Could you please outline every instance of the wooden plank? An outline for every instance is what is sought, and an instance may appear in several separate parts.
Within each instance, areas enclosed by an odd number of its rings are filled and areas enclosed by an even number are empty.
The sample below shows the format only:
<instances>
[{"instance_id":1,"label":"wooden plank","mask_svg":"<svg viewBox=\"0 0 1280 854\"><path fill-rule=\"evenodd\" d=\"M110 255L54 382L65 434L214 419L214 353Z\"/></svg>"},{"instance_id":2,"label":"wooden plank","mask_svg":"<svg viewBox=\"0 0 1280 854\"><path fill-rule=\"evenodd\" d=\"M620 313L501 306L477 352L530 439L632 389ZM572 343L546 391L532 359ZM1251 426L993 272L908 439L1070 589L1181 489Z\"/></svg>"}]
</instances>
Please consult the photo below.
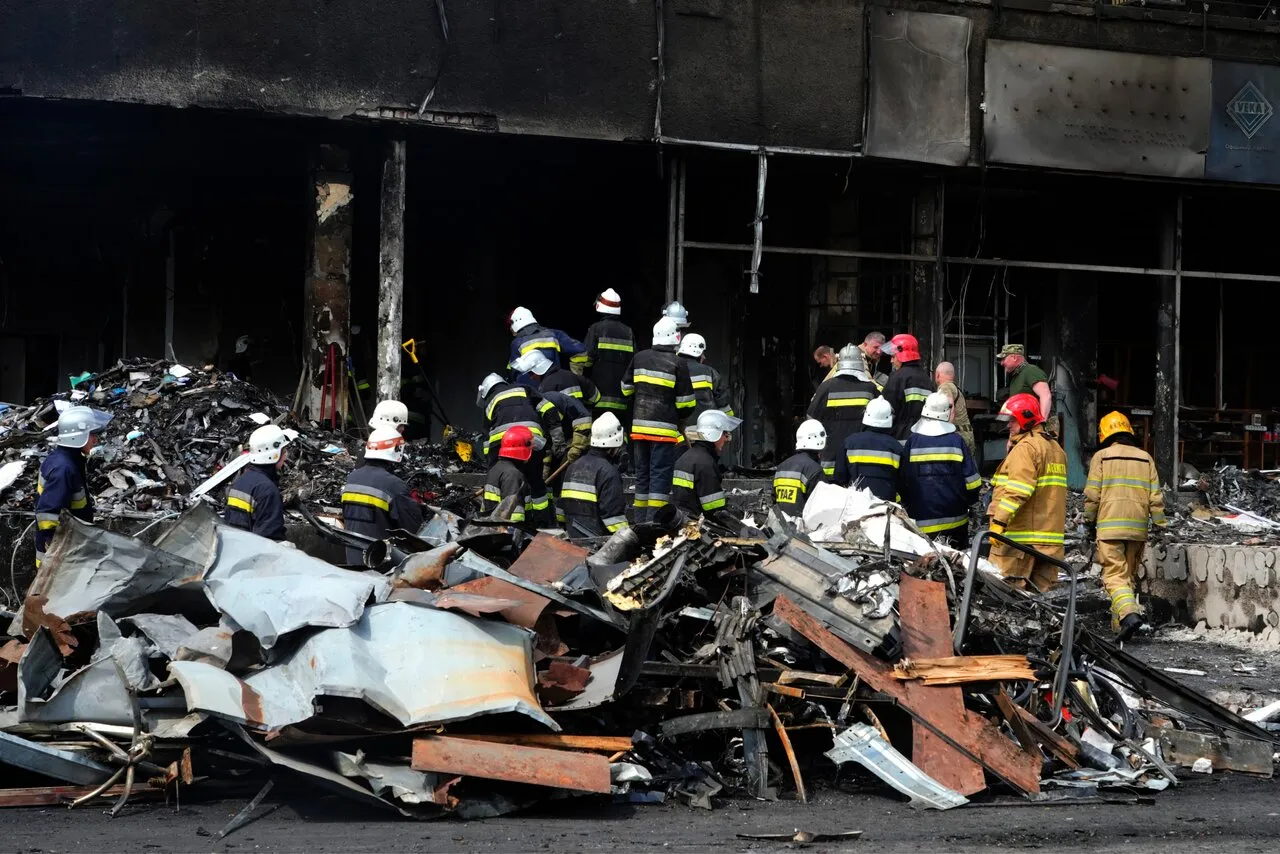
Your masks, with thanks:
<instances>
[{"instance_id":1,"label":"wooden plank","mask_svg":"<svg viewBox=\"0 0 1280 854\"><path fill-rule=\"evenodd\" d=\"M1024 708L1016 705L1009 701L1009 705L1039 742L1043 746L1056 758L1064 763L1068 768L1077 769L1081 767L1079 761L1079 749L1075 744L1060 735L1030 712Z\"/></svg>"},{"instance_id":2,"label":"wooden plank","mask_svg":"<svg viewBox=\"0 0 1280 854\"><path fill-rule=\"evenodd\" d=\"M58 805L64 805L93 792L97 786L47 786L43 787L12 788L0 789L0 808ZM135 786L131 793L131 800L151 800L165 797L163 790ZM126 787L122 784L110 787L101 793L102 798L120 797L125 791Z\"/></svg>"},{"instance_id":3,"label":"wooden plank","mask_svg":"<svg viewBox=\"0 0 1280 854\"><path fill-rule=\"evenodd\" d=\"M1014 742L1003 736L992 723L980 715L962 709L959 713L935 709L921 692L939 689L902 683L893 678L891 666L856 649L837 637L785 596L780 596L775 602L773 613L797 630L824 652L852 669L868 686L891 697L916 720L927 726L951 745L1021 792L1034 793L1039 791L1040 759L1024 751Z\"/></svg>"},{"instance_id":4,"label":"wooden plank","mask_svg":"<svg viewBox=\"0 0 1280 854\"><path fill-rule=\"evenodd\" d=\"M942 583L915 578L904 574L899 583L899 611L905 654L912 657L944 656L951 652L951 626L945 587ZM966 796L982 791L987 787L981 766L952 746L919 721L912 721L912 761L925 773L944 785ZM936 687L914 686L910 689L914 702L940 716L962 716L965 712L962 692L959 687Z\"/></svg>"},{"instance_id":5,"label":"wooden plank","mask_svg":"<svg viewBox=\"0 0 1280 854\"><path fill-rule=\"evenodd\" d=\"M1035 674L1030 662L1022 655L986 655L934 658L922 658L906 657L894 668L894 678L905 681L919 681L926 686L957 685L976 682L1034 680Z\"/></svg>"},{"instance_id":6,"label":"wooden plank","mask_svg":"<svg viewBox=\"0 0 1280 854\"><path fill-rule=\"evenodd\" d=\"M610 793L610 777L609 762L605 757L586 753L471 740L444 736L430 736L414 739L411 766L416 770L509 781L579 791L602 793Z\"/></svg>"},{"instance_id":7,"label":"wooden plank","mask_svg":"<svg viewBox=\"0 0 1280 854\"><path fill-rule=\"evenodd\" d=\"M998 706L1022 747L1027 751L1039 750L1039 742L1027 723L1017 712L1016 706L1002 689L996 693L995 697Z\"/></svg>"},{"instance_id":8,"label":"wooden plank","mask_svg":"<svg viewBox=\"0 0 1280 854\"><path fill-rule=\"evenodd\" d=\"M800 682L811 682L836 687L842 686L847 679L847 674L830 674L791 670L783 670L776 682L782 685L790 685Z\"/></svg>"},{"instance_id":9,"label":"wooden plank","mask_svg":"<svg viewBox=\"0 0 1280 854\"><path fill-rule=\"evenodd\" d=\"M1164 730L1160 736L1161 751L1168 764L1189 767L1199 758L1208 758L1215 770L1230 770L1271 777L1273 773L1272 744L1252 739L1223 737L1178 730Z\"/></svg>"},{"instance_id":10,"label":"wooden plank","mask_svg":"<svg viewBox=\"0 0 1280 854\"><path fill-rule=\"evenodd\" d=\"M506 744L512 744L550 748L607 752L630 751L633 742L630 736L592 736L546 733L535 734L450 734L451 738Z\"/></svg>"}]
</instances>

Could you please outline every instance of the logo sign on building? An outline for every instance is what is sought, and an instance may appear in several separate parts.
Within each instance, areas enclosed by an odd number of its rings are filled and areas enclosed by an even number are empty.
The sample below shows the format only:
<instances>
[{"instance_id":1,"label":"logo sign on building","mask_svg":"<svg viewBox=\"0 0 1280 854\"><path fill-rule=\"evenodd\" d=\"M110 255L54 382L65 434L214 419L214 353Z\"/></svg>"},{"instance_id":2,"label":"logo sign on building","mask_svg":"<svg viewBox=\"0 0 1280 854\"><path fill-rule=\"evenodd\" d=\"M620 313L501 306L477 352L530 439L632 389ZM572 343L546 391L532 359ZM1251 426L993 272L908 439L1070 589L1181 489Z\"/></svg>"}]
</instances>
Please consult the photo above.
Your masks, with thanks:
<instances>
[{"instance_id":1,"label":"logo sign on building","mask_svg":"<svg viewBox=\"0 0 1280 854\"><path fill-rule=\"evenodd\" d=\"M1280 183L1280 119L1274 115L1280 104L1280 67L1213 61L1211 139L1206 161L1205 177L1221 180L1264 183Z\"/></svg>"}]
</instances>

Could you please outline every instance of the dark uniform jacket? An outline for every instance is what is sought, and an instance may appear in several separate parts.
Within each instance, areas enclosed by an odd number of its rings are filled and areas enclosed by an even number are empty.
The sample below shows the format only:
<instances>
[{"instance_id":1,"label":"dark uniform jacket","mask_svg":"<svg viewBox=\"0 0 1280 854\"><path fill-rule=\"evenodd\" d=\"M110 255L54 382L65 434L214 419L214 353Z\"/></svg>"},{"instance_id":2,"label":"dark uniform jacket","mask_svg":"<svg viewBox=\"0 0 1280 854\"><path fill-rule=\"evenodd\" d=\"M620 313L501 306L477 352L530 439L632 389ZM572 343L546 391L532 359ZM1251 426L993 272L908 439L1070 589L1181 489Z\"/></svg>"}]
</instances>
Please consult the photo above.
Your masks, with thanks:
<instances>
[{"instance_id":1,"label":"dark uniform jacket","mask_svg":"<svg viewBox=\"0 0 1280 854\"><path fill-rule=\"evenodd\" d=\"M512 426L521 425L528 427L535 437L540 437L554 448L562 446L565 442L560 415L552 403L530 388L510 383L501 383L493 387L486 401L485 421L488 437L484 450L485 457L491 465L496 461L498 448L507 429Z\"/></svg>"},{"instance_id":2,"label":"dark uniform jacket","mask_svg":"<svg viewBox=\"0 0 1280 854\"><path fill-rule=\"evenodd\" d=\"M718 457L712 443L696 441L675 462L673 477L673 503L680 509L694 516L722 509L726 506L726 496L722 489L721 477L718 464Z\"/></svg>"},{"instance_id":3,"label":"dark uniform jacket","mask_svg":"<svg viewBox=\"0 0 1280 854\"><path fill-rule=\"evenodd\" d=\"M549 392L559 392L574 398L580 402L589 409L595 407L599 401L600 395L598 390L591 380L581 377L566 368L556 368L542 378L539 389L544 395Z\"/></svg>"},{"instance_id":4,"label":"dark uniform jacket","mask_svg":"<svg viewBox=\"0 0 1280 854\"><path fill-rule=\"evenodd\" d=\"M833 475L846 438L862 429L862 419L867 404L880 394L874 382L861 380L851 375L841 374L824 381L818 388L807 410L808 417L818 420L823 424L827 434L827 443L824 450L820 455L824 472L829 477Z\"/></svg>"},{"instance_id":5,"label":"dark uniform jacket","mask_svg":"<svg viewBox=\"0 0 1280 854\"><path fill-rule=\"evenodd\" d=\"M60 513L68 509L75 517L87 522L94 522L94 505L86 484L86 458L80 449L67 448L59 446L54 448L41 464L37 485L38 495L35 506L36 522L35 542L36 566L40 566L47 548L58 528Z\"/></svg>"},{"instance_id":6,"label":"dark uniform jacket","mask_svg":"<svg viewBox=\"0 0 1280 854\"><path fill-rule=\"evenodd\" d=\"M695 397L695 407L689 418L694 419L702 412L709 409L718 409L732 416L733 412L727 384L716 369L701 362L692 356L682 355L681 360L685 362L690 374L691 382Z\"/></svg>"},{"instance_id":7,"label":"dark uniform jacket","mask_svg":"<svg viewBox=\"0 0 1280 854\"><path fill-rule=\"evenodd\" d=\"M626 411L628 403L622 392L621 382L635 353L634 335L630 327L615 318L607 317L596 321L589 328L584 343L586 352L572 357L573 363L582 365L599 391L600 397L597 407L617 411Z\"/></svg>"},{"instance_id":8,"label":"dark uniform jacket","mask_svg":"<svg viewBox=\"0 0 1280 854\"><path fill-rule=\"evenodd\" d=\"M491 514L505 498L515 496L515 501L511 511L510 522L525 522L525 505L528 498L528 483L517 462L508 458L499 458L489 471L483 490L482 513Z\"/></svg>"},{"instance_id":9,"label":"dark uniform jacket","mask_svg":"<svg viewBox=\"0 0 1280 854\"><path fill-rule=\"evenodd\" d=\"M680 441L680 419L682 414L687 415L693 411L696 401L686 360L678 356L674 346L659 346L636 353L622 378L621 389L624 396L632 399L633 404L631 437L638 440L673 443Z\"/></svg>"},{"instance_id":10,"label":"dark uniform jacket","mask_svg":"<svg viewBox=\"0 0 1280 854\"><path fill-rule=\"evenodd\" d=\"M412 498L407 484L389 470L389 463L381 460L366 460L363 465L352 471L347 480L341 497L345 530L376 539L382 539L393 527L416 534L422 523L422 510ZM348 564L360 564L362 559L361 550L348 547L346 551Z\"/></svg>"},{"instance_id":11,"label":"dark uniform jacket","mask_svg":"<svg viewBox=\"0 0 1280 854\"><path fill-rule=\"evenodd\" d=\"M789 515L800 516L809 495L825 475L816 451L799 451L779 465L775 471L773 482L776 504Z\"/></svg>"},{"instance_id":12,"label":"dark uniform jacket","mask_svg":"<svg viewBox=\"0 0 1280 854\"><path fill-rule=\"evenodd\" d=\"M903 459L899 479L899 489L904 507L921 531L932 536L959 528L968 528L968 507L977 499L981 486L981 478L972 456L960 433L956 431L939 437L911 433L903 450Z\"/></svg>"},{"instance_id":13,"label":"dark uniform jacket","mask_svg":"<svg viewBox=\"0 0 1280 854\"><path fill-rule=\"evenodd\" d=\"M625 513L626 508L622 480L616 465L609 460L602 449L593 448L570 464L564 473L558 505L569 537L602 537L629 526Z\"/></svg>"},{"instance_id":14,"label":"dark uniform jacket","mask_svg":"<svg viewBox=\"0 0 1280 854\"><path fill-rule=\"evenodd\" d=\"M893 408L894 414L894 423L893 432L896 439L905 439L911 435L910 429L919 419L927 395L937 390L932 377L924 370L919 361L912 361L904 364L892 373L884 389L883 395Z\"/></svg>"},{"instance_id":15,"label":"dark uniform jacket","mask_svg":"<svg viewBox=\"0 0 1280 854\"><path fill-rule=\"evenodd\" d=\"M513 337L510 349L510 362L534 350L541 350L557 368L561 365L561 354L571 357L585 352L584 345L560 330L544 327L538 324L532 324ZM537 383L527 374L521 374L516 377L517 383L530 387L536 387Z\"/></svg>"},{"instance_id":16,"label":"dark uniform jacket","mask_svg":"<svg viewBox=\"0 0 1280 854\"><path fill-rule=\"evenodd\" d=\"M579 431L585 428L589 431L592 421L591 414L582 400L560 391L549 391L544 389L542 393L543 399L550 402L556 409L560 418L562 427L570 431Z\"/></svg>"},{"instance_id":17,"label":"dark uniform jacket","mask_svg":"<svg viewBox=\"0 0 1280 854\"><path fill-rule=\"evenodd\" d=\"M275 465L256 465L250 464L236 479L228 490L224 518L228 525L277 541L285 540L284 512L283 501L277 482L278 474Z\"/></svg>"},{"instance_id":18,"label":"dark uniform jacket","mask_svg":"<svg viewBox=\"0 0 1280 854\"><path fill-rule=\"evenodd\" d=\"M843 448L844 454L836 463L835 482L840 485L868 489L880 500L896 501L898 492L897 484L903 446L892 436L890 428L866 428L846 439Z\"/></svg>"}]
</instances>

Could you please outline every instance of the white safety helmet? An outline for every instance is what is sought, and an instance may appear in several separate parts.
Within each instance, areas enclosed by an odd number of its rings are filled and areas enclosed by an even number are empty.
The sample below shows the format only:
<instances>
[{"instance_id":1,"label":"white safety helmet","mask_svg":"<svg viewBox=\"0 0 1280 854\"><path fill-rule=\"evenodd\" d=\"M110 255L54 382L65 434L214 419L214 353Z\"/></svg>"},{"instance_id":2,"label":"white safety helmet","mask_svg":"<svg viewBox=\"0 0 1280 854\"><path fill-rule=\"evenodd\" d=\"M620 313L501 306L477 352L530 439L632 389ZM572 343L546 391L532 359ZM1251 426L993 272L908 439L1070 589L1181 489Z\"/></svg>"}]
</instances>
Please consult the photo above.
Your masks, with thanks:
<instances>
[{"instance_id":1,"label":"white safety helmet","mask_svg":"<svg viewBox=\"0 0 1280 854\"><path fill-rule=\"evenodd\" d=\"M539 375L545 375L550 372L554 363L541 349L534 349L512 361L511 366L514 370L520 373L531 373Z\"/></svg>"},{"instance_id":2,"label":"white safety helmet","mask_svg":"<svg viewBox=\"0 0 1280 854\"><path fill-rule=\"evenodd\" d=\"M504 378L500 375L496 373L489 373L478 387L478 392L476 400L476 405L480 407L484 407L484 402L495 386L505 382Z\"/></svg>"},{"instance_id":3,"label":"white safety helmet","mask_svg":"<svg viewBox=\"0 0 1280 854\"><path fill-rule=\"evenodd\" d=\"M594 307L597 313L609 315L620 315L621 311L621 298L614 289L609 288L599 294L595 302Z\"/></svg>"},{"instance_id":4,"label":"white safety helmet","mask_svg":"<svg viewBox=\"0 0 1280 854\"><path fill-rule=\"evenodd\" d=\"M101 431L112 419L112 414L84 406L71 406L61 413L58 422L58 435L57 444L62 447L77 449L83 448L88 442L90 434Z\"/></svg>"},{"instance_id":5,"label":"white safety helmet","mask_svg":"<svg viewBox=\"0 0 1280 854\"><path fill-rule=\"evenodd\" d=\"M922 408L920 419L911 428L913 433L929 436L938 436L948 434L956 431L955 425L950 421L952 404L951 399L943 392L933 392L927 396Z\"/></svg>"},{"instance_id":6,"label":"white safety helmet","mask_svg":"<svg viewBox=\"0 0 1280 854\"><path fill-rule=\"evenodd\" d=\"M236 354L243 354L247 352L251 343L251 339L249 335L245 334L238 337L235 343L234 350Z\"/></svg>"},{"instance_id":7,"label":"white safety helmet","mask_svg":"<svg viewBox=\"0 0 1280 854\"><path fill-rule=\"evenodd\" d=\"M676 321L669 317L663 317L654 325L652 342L654 346L674 346L679 344L681 340L681 335Z\"/></svg>"},{"instance_id":8,"label":"white safety helmet","mask_svg":"<svg viewBox=\"0 0 1280 854\"><path fill-rule=\"evenodd\" d=\"M621 447L624 442L624 430L618 418L612 412L605 412L592 423L590 445L594 448L608 449Z\"/></svg>"},{"instance_id":9,"label":"white safety helmet","mask_svg":"<svg viewBox=\"0 0 1280 854\"><path fill-rule=\"evenodd\" d=\"M695 358L701 358L705 352L707 345L704 337L697 333L692 333L681 338L678 354L691 356Z\"/></svg>"},{"instance_id":10,"label":"white safety helmet","mask_svg":"<svg viewBox=\"0 0 1280 854\"><path fill-rule=\"evenodd\" d=\"M821 451L825 449L827 441L827 435L824 425L816 419L807 419L798 427L796 435L796 450L802 450Z\"/></svg>"},{"instance_id":11,"label":"white safety helmet","mask_svg":"<svg viewBox=\"0 0 1280 854\"><path fill-rule=\"evenodd\" d=\"M835 375L853 376L858 379L865 381L870 380L864 353L860 348L853 344L847 344L838 353L836 370Z\"/></svg>"},{"instance_id":12,"label":"white safety helmet","mask_svg":"<svg viewBox=\"0 0 1280 854\"><path fill-rule=\"evenodd\" d=\"M513 335L517 334L526 327L536 324L536 320L531 311L521 305L512 311L508 321L508 325L510 330Z\"/></svg>"},{"instance_id":13,"label":"white safety helmet","mask_svg":"<svg viewBox=\"0 0 1280 854\"><path fill-rule=\"evenodd\" d=\"M381 460L397 463L402 461L405 442L404 437L394 427L382 427L373 431L366 442L364 456L366 460Z\"/></svg>"},{"instance_id":14,"label":"white safety helmet","mask_svg":"<svg viewBox=\"0 0 1280 854\"><path fill-rule=\"evenodd\" d=\"M408 424L408 407L401 401L388 399L378 402L369 421L370 428L375 431L382 428L402 429Z\"/></svg>"},{"instance_id":15,"label":"white safety helmet","mask_svg":"<svg viewBox=\"0 0 1280 854\"><path fill-rule=\"evenodd\" d=\"M283 449L289 443L289 439L282 428L273 424L267 424L254 430L249 439L249 463L260 465L269 465L277 463L281 457Z\"/></svg>"},{"instance_id":16,"label":"white safety helmet","mask_svg":"<svg viewBox=\"0 0 1280 854\"><path fill-rule=\"evenodd\" d=\"M863 416L862 423L864 427L892 428L894 414L891 404L882 396L878 396L867 404Z\"/></svg>"},{"instance_id":17,"label":"white safety helmet","mask_svg":"<svg viewBox=\"0 0 1280 854\"><path fill-rule=\"evenodd\" d=\"M682 304L677 301L673 301L663 309L663 316L674 320L680 329L687 328L690 324L688 312Z\"/></svg>"},{"instance_id":18,"label":"white safety helmet","mask_svg":"<svg viewBox=\"0 0 1280 854\"><path fill-rule=\"evenodd\" d=\"M726 433L731 432L741 425L742 420L715 409L707 409L700 414L694 427L686 428L686 436L692 441L699 441L716 442Z\"/></svg>"}]
</instances>

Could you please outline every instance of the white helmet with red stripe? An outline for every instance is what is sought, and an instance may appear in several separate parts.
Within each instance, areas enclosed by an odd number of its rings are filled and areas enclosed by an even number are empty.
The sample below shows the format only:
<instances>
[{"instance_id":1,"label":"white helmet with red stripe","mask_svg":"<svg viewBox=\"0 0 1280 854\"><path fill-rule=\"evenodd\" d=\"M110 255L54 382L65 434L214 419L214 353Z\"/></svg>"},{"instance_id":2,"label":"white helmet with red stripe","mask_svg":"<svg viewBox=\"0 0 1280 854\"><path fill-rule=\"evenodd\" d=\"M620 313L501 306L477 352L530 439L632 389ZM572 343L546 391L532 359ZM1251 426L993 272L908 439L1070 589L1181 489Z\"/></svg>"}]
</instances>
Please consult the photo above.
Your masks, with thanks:
<instances>
[{"instance_id":1,"label":"white helmet with red stripe","mask_svg":"<svg viewBox=\"0 0 1280 854\"><path fill-rule=\"evenodd\" d=\"M609 315L620 315L621 311L621 297L614 289L610 288L598 294L594 307L597 313Z\"/></svg>"},{"instance_id":2,"label":"white helmet with red stripe","mask_svg":"<svg viewBox=\"0 0 1280 854\"><path fill-rule=\"evenodd\" d=\"M394 463L402 462L405 439L396 428L383 427L374 430L369 437L365 445L365 452L364 456L366 460L382 460Z\"/></svg>"}]
</instances>

